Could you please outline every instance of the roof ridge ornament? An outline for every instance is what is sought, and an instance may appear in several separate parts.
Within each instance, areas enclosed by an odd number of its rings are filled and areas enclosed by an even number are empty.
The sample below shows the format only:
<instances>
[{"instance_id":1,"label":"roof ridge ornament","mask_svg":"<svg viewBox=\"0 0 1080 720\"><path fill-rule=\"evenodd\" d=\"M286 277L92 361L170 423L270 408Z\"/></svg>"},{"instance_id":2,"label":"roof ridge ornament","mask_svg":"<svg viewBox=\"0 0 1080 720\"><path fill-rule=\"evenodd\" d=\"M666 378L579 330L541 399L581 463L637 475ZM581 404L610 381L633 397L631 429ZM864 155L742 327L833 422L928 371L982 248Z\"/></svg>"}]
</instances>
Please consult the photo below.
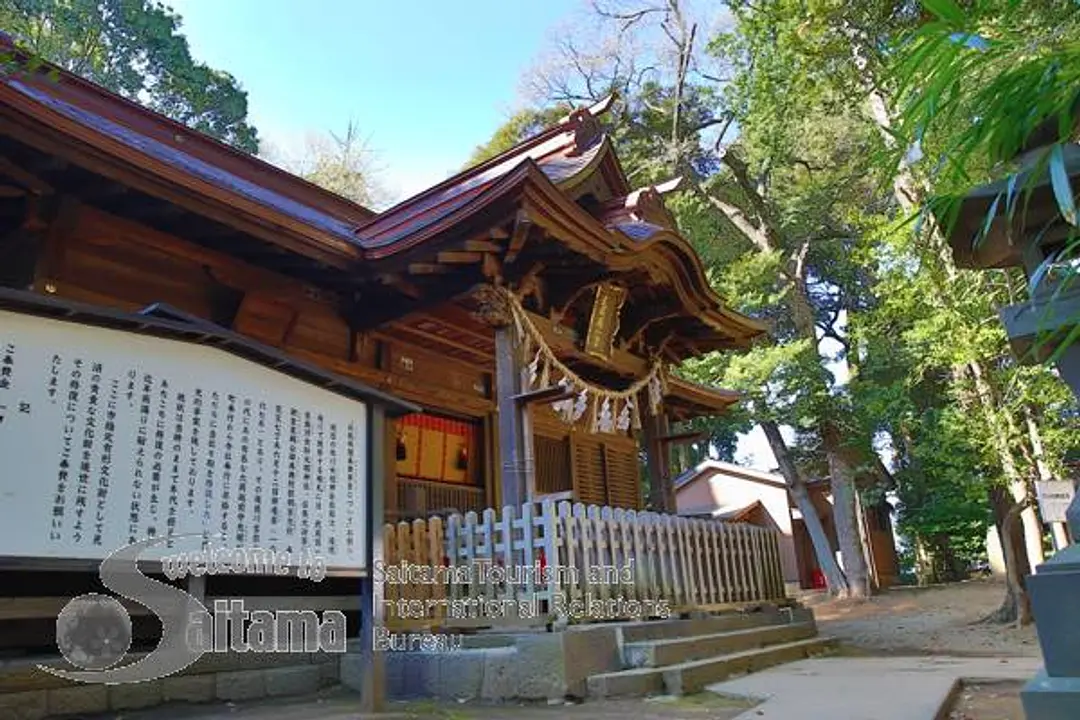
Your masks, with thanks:
<instances>
[{"instance_id":1,"label":"roof ridge ornament","mask_svg":"<svg viewBox=\"0 0 1080 720\"><path fill-rule=\"evenodd\" d=\"M683 179L679 177L659 184L652 185L636 190L626 197L624 206L630 213L633 218L639 222L647 222L674 230L675 225L674 218L666 206L663 195L677 190Z\"/></svg>"},{"instance_id":2,"label":"roof ridge ornament","mask_svg":"<svg viewBox=\"0 0 1080 720\"><path fill-rule=\"evenodd\" d=\"M595 117L605 114L611 107L618 96L618 92L613 92L591 105L577 108L562 118L560 124L569 124L575 114L584 111Z\"/></svg>"},{"instance_id":3,"label":"roof ridge ornament","mask_svg":"<svg viewBox=\"0 0 1080 720\"><path fill-rule=\"evenodd\" d=\"M603 130L599 122L588 108L581 108L570 114L568 123L574 134L573 147L567 155L574 156L580 155L595 145L603 135Z\"/></svg>"}]
</instances>

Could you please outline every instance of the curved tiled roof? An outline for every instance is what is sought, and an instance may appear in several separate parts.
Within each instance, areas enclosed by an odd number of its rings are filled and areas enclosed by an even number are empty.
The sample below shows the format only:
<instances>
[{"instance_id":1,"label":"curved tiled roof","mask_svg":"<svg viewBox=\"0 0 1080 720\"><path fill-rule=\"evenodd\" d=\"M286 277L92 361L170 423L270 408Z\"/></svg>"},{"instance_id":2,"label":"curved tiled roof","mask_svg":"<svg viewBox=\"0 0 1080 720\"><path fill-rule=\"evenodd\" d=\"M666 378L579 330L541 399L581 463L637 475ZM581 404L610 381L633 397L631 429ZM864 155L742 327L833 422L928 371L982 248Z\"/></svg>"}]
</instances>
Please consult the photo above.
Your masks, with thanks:
<instances>
[{"instance_id":1,"label":"curved tiled roof","mask_svg":"<svg viewBox=\"0 0 1080 720\"><path fill-rule=\"evenodd\" d=\"M375 270L379 261L438 237L446 237L507 212L515 203L539 214L533 220L576 251L620 274L641 269L678 297L687 329L708 348L742 344L765 330L758 322L727 309L708 283L699 258L681 236L659 198L661 186L631 192L610 141L595 118L610 106L611 98L573 112L567 118L492 159L472 167L379 214L373 212L51 65L35 70L8 74L0 78L0 109L13 137L49 152L61 146L73 159L111 178L347 272L354 272L366 265ZM577 203L576 194L596 195L592 214ZM492 206L491 218L474 214Z\"/></svg>"},{"instance_id":2,"label":"curved tiled roof","mask_svg":"<svg viewBox=\"0 0 1080 720\"><path fill-rule=\"evenodd\" d=\"M560 185L574 179L596 165L604 154L611 152L610 142L603 133L582 134L582 126L588 122L579 114L489 161L469 169L387 210L356 230L354 239L366 250L382 251L379 256L390 254L413 246L422 239L425 229L435 225L526 164L532 163L553 183Z\"/></svg>"},{"instance_id":3,"label":"curved tiled roof","mask_svg":"<svg viewBox=\"0 0 1080 720\"><path fill-rule=\"evenodd\" d=\"M67 101L55 95L17 80L9 80L8 85L28 98L64 115L86 127L117 140L147 156L172 165L214 184L237 193L264 206L282 211L300 220L346 240L351 239L355 222L332 214L313 204L303 202L270 188L254 179L233 173L137 130Z\"/></svg>"}]
</instances>

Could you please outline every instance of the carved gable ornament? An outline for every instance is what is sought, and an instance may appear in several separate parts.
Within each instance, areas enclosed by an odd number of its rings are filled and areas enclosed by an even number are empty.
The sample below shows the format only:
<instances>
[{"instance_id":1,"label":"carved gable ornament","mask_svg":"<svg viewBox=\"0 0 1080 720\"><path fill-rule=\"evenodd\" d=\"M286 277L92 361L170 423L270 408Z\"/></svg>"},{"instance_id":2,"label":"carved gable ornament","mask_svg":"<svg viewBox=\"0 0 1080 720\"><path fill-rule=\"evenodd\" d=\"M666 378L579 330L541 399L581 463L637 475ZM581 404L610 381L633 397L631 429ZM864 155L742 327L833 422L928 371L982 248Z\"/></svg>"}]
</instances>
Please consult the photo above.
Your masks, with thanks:
<instances>
[{"instance_id":1,"label":"carved gable ornament","mask_svg":"<svg viewBox=\"0 0 1080 720\"><path fill-rule=\"evenodd\" d=\"M590 355L605 360L610 360L613 348L614 340L620 326L620 313L627 295L627 289L608 283L604 283L597 286L584 349Z\"/></svg>"},{"instance_id":2,"label":"carved gable ornament","mask_svg":"<svg viewBox=\"0 0 1080 720\"><path fill-rule=\"evenodd\" d=\"M574 132L574 143L572 151L568 154L572 156L579 155L589 149L604 133L598 120L586 109L579 109L570 114L569 120Z\"/></svg>"}]
</instances>

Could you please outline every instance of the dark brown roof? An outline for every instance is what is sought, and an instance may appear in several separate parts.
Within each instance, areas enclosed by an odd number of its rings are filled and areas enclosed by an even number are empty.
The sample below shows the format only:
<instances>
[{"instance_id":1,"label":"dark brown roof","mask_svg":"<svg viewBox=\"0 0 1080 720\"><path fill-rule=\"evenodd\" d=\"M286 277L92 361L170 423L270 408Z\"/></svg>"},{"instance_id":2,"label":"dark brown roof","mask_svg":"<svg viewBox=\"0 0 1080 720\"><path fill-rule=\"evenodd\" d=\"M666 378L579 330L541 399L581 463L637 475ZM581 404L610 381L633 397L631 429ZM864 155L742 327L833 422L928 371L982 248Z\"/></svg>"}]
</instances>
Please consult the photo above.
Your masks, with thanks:
<instances>
[{"instance_id":1,"label":"dark brown roof","mask_svg":"<svg viewBox=\"0 0 1080 720\"><path fill-rule=\"evenodd\" d=\"M180 181L199 181L201 189L211 190L236 201L236 211L259 210L316 231L321 238L351 244L354 229L376 215L371 210L137 104L77 76L49 65L34 70L18 71L0 75L0 102L32 126L56 128L85 145L115 154L120 150L144 171L158 169ZM7 45L0 33L0 49ZM16 51L16 55L25 62L26 56Z\"/></svg>"},{"instance_id":2,"label":"dark brown roof","mask_svg":"<svg viewBox=\"0 0 1080 720\"><path fill-rule=\"evenodd\" d=\"M136 314L25 291L0 287L0 309L137 333L213 347L291 376L335 393L384 407L388 415L395 417L420 411L420 407L348 377L333 373L205 320L161 304L151 306Z\"/></svg>"}]
</instances>

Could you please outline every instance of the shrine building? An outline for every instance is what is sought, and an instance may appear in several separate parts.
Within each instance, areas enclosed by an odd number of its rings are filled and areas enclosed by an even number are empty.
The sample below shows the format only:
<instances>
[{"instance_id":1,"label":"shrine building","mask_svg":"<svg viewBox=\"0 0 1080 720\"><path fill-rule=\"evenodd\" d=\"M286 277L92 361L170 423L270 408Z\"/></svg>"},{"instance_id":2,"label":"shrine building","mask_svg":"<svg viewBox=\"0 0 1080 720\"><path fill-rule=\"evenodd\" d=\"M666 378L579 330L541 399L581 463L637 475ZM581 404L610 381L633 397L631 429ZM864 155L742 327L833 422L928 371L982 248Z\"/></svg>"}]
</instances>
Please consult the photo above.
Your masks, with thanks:
<instances>
[{"instance_id":1,"label":"shrine building","mask_svg":"<svg viewBox=\"0 0 1080 720\"><path fill-rule=\"evenodd\" d=\"M744 348L764 331L761 324L728 308L709 286L700 259L679 232L662 198L679 184L632 188L601 122L610 100L574 112L557 125L380 213L375 213L65 72L10 75L0 85L0 253L0 285L57 299L134 312L161 303L323 368L403 398L423 409L398 420L389 439L395 461L384 483L387 518L414 517L449 509L476 510L550 496L624 508L674 510L665 455L678 421L722 412L738 398L733 392L691 384L670 374L671 366L711 351ZM643 497L639 463L644 448L653 498Z\"/></svg>"},{"instance_id":2,"label":"shrine building","mask_svg":"<svg viewBox=\"0 0 1080 720\"><path fill-rule=\"evenodd\" d=\"M47 63L32 62L0 34L0 48L13 60L0 78L0 456L0 651L21 659L0 667L1 692L56 693L73 688L32 674L36 656L57 654L60 616L76 596L102 592L98 564L123 546L165 541L184 532L225 537L232 548L286 548L326 558L315 588L272 572L173 579L160 559L164 580L202 601L242 596L253 607L341 612L370 639L382 613L374 563L424 547L432 565L499 559L587 568L598 563L639 568L619 600L656 596L682 613L786 603L778 535L770 528L676 517L671 450L702 438L681 423L727 411L739 394L686 382L672 371L682 362L711 352L745 349L766 333L763 324L729 308L711 287L701 262L663 201L680 183L633 187L602 121L613 99L575 110L554 126L380 213L363 207ZM217 700L239 699L239 672L255 672L250 653L197 661L186 673L217 674ZM502 588L505 598L539 598L537 624L552 626L555 600L593 590L553 583L543 588ZM292 658L308 683L346 682L348 660L308 652ZM803 656L821 646L811 619L769 632L790 641L775 658ZM164 632L149 609L130 602L132 648L154 648ZM108 690L109 709L126 708L135 684ZM168 679L139 689L168 699ZM420 617L424 628L447 628L447 616ZM584 694L584 670L573 688L554 695ZM785 623L774 607L758 624ZM370 646L361 677L373 676ZM637 619L642 611L627 609L617 619ZM269 669L261 690L274 695Z\"/></svg>"}]
</instances>

